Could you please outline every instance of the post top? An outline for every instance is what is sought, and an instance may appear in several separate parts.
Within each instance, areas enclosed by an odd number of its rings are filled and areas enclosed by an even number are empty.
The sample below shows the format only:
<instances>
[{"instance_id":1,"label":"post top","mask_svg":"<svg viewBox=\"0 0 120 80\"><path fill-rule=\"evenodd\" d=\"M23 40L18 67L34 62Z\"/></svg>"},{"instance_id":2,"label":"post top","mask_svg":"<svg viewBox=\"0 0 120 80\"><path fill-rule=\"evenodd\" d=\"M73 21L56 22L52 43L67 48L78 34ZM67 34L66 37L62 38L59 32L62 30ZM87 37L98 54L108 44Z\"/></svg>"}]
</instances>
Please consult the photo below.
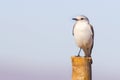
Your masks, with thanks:
<instances>
[{"instance_id":1,"label":"post top","mask_svg":"<svg viewBox=\"0 0 120 80\"><path fill-rule=\"evenodd\" d=\"M92 64L92 57L88 57L80 56L71 56L72 61L78 61L76 62L83 61L87 61Z\"/></svg>"}]
</instances>

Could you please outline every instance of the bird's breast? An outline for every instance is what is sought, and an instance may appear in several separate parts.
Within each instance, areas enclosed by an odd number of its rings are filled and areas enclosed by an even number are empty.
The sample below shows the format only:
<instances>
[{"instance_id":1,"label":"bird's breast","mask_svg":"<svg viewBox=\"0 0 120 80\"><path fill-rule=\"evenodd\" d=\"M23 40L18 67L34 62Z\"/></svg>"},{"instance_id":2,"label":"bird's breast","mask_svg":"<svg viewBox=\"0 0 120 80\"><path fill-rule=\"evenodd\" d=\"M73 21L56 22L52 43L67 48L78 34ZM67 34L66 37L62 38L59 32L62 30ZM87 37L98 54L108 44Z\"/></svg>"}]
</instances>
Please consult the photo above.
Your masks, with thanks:
<instances>
[{"instance_id":1,"label":"bird's breast","mask_svg":"<svg viewBox=\"0 0 120 80\"><path fill-rule=\"evenodd\" d=\"M91 32L90 25L88 24L76 24L74 30L74 35L82 37L86 37L91 36Z\"/></svg>"},{"instance_id":2,"label":"bird's breast","mask_svg":"<svg viewBox=\"0 0 120 80\"><path fill-rule=\"evenodd\" d=\"M74 37L76 42L79 47L81 47L91 42L91 32L90 28L88 24L76 24L74 30Z\"/></svg>"}]
</instances>

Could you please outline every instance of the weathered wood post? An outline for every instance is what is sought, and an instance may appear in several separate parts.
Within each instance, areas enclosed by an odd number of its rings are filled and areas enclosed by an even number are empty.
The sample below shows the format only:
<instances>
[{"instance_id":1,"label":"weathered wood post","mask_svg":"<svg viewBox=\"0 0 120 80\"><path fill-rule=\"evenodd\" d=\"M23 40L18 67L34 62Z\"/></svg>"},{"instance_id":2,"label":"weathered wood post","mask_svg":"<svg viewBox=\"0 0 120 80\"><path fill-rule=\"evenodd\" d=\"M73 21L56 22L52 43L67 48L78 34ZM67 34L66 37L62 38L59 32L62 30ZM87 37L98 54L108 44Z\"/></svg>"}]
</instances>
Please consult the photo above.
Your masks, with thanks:
<instances>
[{"instance_id":1,"label":"weathered wood post","mask_svg":"<svg viewBox=\"0 0 120 80\"><path fill-rule=\"evenodd\" d=\"M81 57L73 56L71 57L72 61L72 80L92 80L92 69L91 71L92 58L90 57Z\"/></svg>"}]
</instances>

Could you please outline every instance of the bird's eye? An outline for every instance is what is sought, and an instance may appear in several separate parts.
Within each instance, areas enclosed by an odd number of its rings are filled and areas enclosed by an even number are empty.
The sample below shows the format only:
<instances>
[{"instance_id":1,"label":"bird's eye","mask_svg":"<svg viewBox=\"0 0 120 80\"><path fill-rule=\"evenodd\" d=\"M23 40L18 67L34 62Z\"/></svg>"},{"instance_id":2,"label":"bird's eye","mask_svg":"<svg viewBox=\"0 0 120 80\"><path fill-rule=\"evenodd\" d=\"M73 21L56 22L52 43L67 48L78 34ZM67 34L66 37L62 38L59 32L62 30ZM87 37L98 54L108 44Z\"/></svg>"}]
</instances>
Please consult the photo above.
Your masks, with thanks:
<instances>
[{"instance_id":1,"label":"bird's eye","mask_svg":"<svg viewBox=\"0 0 120 80\"><path fill-rule=\"evenodd\" d=\"M84 20L84 18L81 18L81 20Z\"/></svg>"}]
</instances>

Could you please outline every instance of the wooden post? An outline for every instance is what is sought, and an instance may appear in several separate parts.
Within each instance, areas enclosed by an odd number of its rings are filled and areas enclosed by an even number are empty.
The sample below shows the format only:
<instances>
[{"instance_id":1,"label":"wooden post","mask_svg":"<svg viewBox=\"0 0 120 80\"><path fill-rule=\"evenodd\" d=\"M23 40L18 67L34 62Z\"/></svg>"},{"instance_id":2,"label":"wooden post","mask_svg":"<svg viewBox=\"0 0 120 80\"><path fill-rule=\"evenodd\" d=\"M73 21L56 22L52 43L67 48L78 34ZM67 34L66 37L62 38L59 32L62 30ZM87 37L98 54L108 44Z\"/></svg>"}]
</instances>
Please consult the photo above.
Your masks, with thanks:
<instances>
[{"instance_id":1,"label":"wooden post","mask_svg":"<svg viewBox=\"0 0 120 80\"><path fill-rule=\"evenodd\" d=\"M92 69L91 71L92 58L90 57L81 57L73 56L71 57L72 61L72 80L92 80Z\"/></svg>"}]
</instances>

